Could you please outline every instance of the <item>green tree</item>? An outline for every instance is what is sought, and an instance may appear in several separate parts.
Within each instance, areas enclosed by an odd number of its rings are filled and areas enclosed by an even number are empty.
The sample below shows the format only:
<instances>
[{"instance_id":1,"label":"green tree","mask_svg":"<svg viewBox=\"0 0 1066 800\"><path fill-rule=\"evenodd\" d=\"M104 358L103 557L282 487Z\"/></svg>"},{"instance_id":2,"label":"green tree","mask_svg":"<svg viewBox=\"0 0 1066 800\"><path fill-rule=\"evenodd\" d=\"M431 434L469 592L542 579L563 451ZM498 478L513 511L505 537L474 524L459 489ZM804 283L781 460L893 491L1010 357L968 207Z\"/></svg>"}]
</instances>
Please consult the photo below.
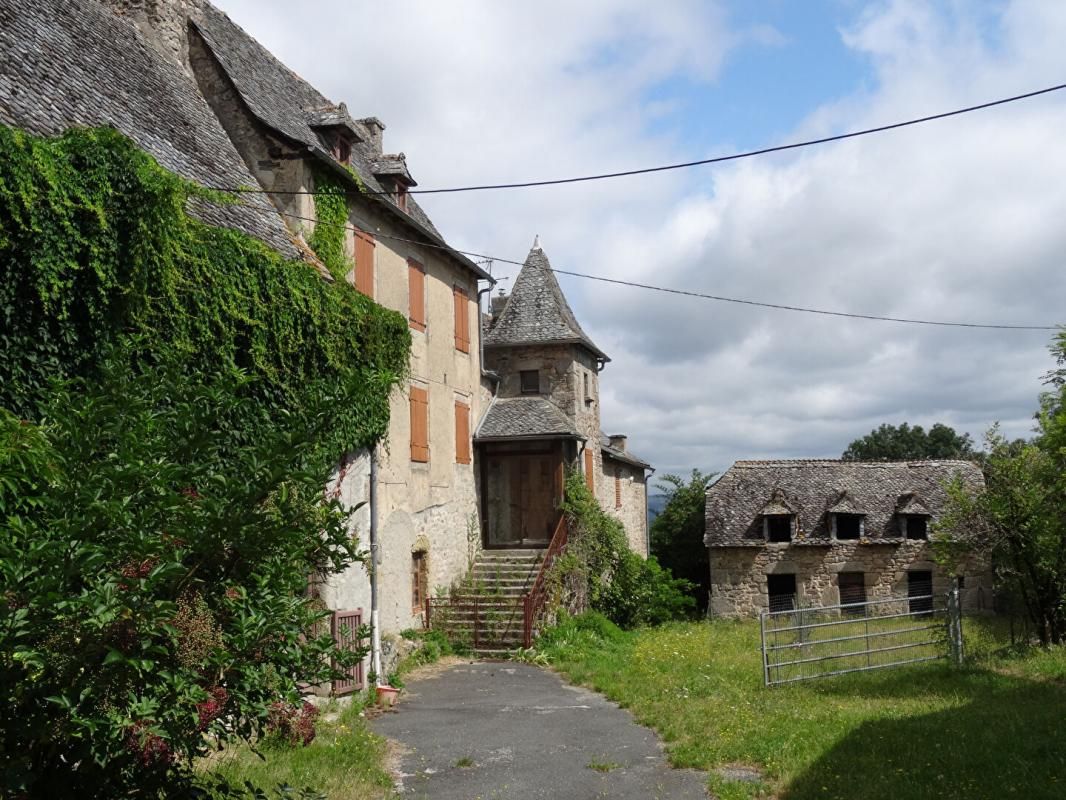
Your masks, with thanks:
<instances>
[{"instance_id":1,"label":"green tree","mask_svg":"<svg viewBox=\"0 0 1066 800\"><path fill-rule=\"evenodd\" d=\"M937 526L942 535L936 545L939 559L950 564L973 554L988 558L995 567L1000 589L1017 598L1034 624L1042 644L1056 644L1066 641L1066 383L1052 380L1053 390L1042 395L1036 437L1032 442L1008 441L994 427L987 436L988 452L983 464L985 488L977 492L967 491L959 482L950 487L948 509ZM1061 364L1066 360L1066 333L1059 334L1051 350Z\"/></svg>"},{"instance_id":2,"label":"green tree","mask_svg":"<svg viewBox=\"0 0 1066 800\"><path fill-rule=\"evenodd\" d=\"M679 476L671 474L662 475L658 487L667 499L664 508L650 526L650 550L661 565L677 577L688 581L693 585L694 597L701 611L707 607L710 584L708 551L703 541L705 525L706 489L718 473L705 473L694 468L687 482Z\"/></svg>"},{"instance_id":3,"label":"green tree","mask_svg":"<svg viewBox=\"0 0 1066 800\"><path fill-rule=\"evenodd\" d=\"M849 461L867 460L926 459L975 459L980 455L974 448L973 440L968 433L959 434L953 428L937 422L926 432L921 425L911 426L905 422L897 426L884 423L867 435L852 442L843 453L842 458Z\"/></svg>"}]
</instances>

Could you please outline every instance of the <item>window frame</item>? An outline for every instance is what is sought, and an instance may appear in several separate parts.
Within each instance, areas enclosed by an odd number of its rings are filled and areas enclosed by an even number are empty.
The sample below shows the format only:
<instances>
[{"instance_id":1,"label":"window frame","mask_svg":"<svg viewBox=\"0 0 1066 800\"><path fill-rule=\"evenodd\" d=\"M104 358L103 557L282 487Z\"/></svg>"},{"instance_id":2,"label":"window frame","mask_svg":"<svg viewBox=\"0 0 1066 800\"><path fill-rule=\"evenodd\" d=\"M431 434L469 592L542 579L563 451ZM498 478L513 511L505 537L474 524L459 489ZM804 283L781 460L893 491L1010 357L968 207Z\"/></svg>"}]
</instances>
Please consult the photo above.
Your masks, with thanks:
<instances>
[{"instance_id":1,"label":"window frame","mask_svg":"<svg viewBox=\"0 0 1066 800\"><path fill-rule=\"evenodd\" d=\"M845 512L839 513L834 512L832 516L832 538L837 541L859 541L865 536L865 514L849 513ZM841 536L840 531L840 523L844 517L850 522L857 521L857 527L855 531L855 535Z\"/></svg>"},{"instance_id":2,"label":"window frame","mask_svg":"<svg viewBox=\"0 0 1066 800\"><path fill-rule=\"evenodd\" d=\"M540 395L540 369L532 369L530 370L519 370L519 386L520 394L524 396ZM535 381L535 389L527 388L526 379L531 376Z\"/></svg>"},{"instance_id":3,"label":"window frame","mask_svg":"<svg viewBox=\"0 0 1066 800\"><path fill-rule=\"evenodd\" d=\"M411 462L428 464L430 460L429 401L429 390L413 385L409 387L410 432ZM420 429L424 435L424 441L420 442L416 440L416 434Z\"/></svg>"},{"instance_id":4,"label":"window frame","mask_svg":"<svg viewBox=\"0 0 1066 800\"><path fill-rule=\"evenodd\" d=\"M419 261L413 258L408 258L409 304L409 324L411 328L423 332L427 330L427 300L426 273L425 266ZM419 296L421 300L421 308L415 314L414 294L410 288L415 285L416 281L419 281Z\"/></svg>"},{"instance_id":5,"label":"window frame","mask_svg":"<svg viewBox=\"0 0 1066 800\"><path fill-rule=\"evenodd\" d=\"M794 540L795 526L795 514L763 514L763 530L765 541L771 544L785 544L790 543ZM787 540L775 539L771 537L771 518L778 519L787 519L789 524L789 537Z\"/></svg>"}]
</instances>

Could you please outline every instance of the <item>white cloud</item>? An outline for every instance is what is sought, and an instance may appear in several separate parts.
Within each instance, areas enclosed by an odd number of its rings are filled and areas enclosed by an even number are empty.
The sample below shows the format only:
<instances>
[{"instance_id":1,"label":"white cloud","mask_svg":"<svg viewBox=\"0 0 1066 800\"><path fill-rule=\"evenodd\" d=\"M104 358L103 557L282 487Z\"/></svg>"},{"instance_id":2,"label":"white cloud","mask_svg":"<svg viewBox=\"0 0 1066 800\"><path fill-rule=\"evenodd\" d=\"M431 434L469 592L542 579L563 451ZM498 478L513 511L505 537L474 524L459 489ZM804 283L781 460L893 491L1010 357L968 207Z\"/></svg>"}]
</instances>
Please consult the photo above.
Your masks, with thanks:
<instances>
[{"instance_id":1,"label":"white cloud","mask_svg":"<svg viewBox=\"0 0 1066 800\"><path fill-rule=\"evenodd\" d=\"M537 232L556 267L723 295L884 315L985 322L1057 323L1065 290L1066 153L1056 142L1066 125L1066 101L1056 95L960 118L713 170L510 192L425 197L423 202L454 245L521 258ZM581 174L689 159L669 125L684 125L683 107L652 91L674 77L713 86L730 54L740 47L780 45L785 37L765 26L737 32L717 5L702 2L504 3L318 3L314 14L297 14L290 3L226 0L220 5L297 71L359 115L377 114L387 123L386 148L405 151L415 176L424 187ZM998 418L1011 436L1028 431L1051 334L914 327L754 309L564 278L562 282L588 332L614 359L603 375L604 427L628 432L633 449L662 469L725 468L734 458L834 454L881 422L946 423L977 434ZM923 2L890 2L869 7L841 33L844 42L871 65L877 80L853 96L830 98L790 133L789 139L864 127L956 107L1053 83L1061 76L1066 6L1017 1L988 10L961 3L937 10Z\"/></svg>"}]
</instances>

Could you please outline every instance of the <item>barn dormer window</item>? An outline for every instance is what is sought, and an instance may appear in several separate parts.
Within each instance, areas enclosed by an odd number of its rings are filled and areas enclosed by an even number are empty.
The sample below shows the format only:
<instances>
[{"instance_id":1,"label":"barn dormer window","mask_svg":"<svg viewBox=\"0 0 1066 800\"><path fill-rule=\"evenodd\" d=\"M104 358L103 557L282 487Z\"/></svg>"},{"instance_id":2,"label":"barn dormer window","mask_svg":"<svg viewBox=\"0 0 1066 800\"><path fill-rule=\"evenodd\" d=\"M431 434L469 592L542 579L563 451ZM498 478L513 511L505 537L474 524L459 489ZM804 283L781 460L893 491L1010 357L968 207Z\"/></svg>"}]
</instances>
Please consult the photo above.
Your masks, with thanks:
<instances>
[{"instance_id":1,"label":"barn dormer window","mask_svg":"<svg viewBox=\"0 0 1066 800\"><path fill-rule=\"evenodd\" d=\"M763 514L764 534L768 543L787 543L792 541L793 535L793 527L794 515L790 514Z\"/></svg>"},{"instance_id":2,"label":"barn dormer window","mask_svg":"<svg viewBox=\"0 0 1066 800\"><path fill-rule=\"evenodd\" d=\"M796 510L781 488L776 488L772 494L769 500L760 511L762 521L764 538L770 543L787 543L793 540L796 527Z\"/></svg>"},{"instance_id":3,"label":"barn dormer window","mask_svg":"<svg viewBox=\"0 0 1066 800\"><path fill-rule=\"evenodd\" d=\"M904 535L906 539L913 540L928 540L928 517L924 515L918 515L912 514L903 516L904 526Z\"/></svg>"},{"instance_id":4,"label":"barn dormer window","mask_svg":"<svg viewBox=\"0 0 1066 800\"><path fill-rule=\"evenodd\" d=\"M931 518L931 513L916 492L909 492L900 496L896 511L899 522L900 535L904 538L910 540L928 540L928 525Z\"/></svg>"},{"instance_id":5,"label":"barn dormer window","mask_svg":"<svg viewBox=\"0 0 1066 800\"><path fill-rule=\"evenodd\" d=\"M859 540L863 537L865 515L854 513L833 513L832 518L832 530L833 538L837 540Z\"/></svg>"}]
</instances>

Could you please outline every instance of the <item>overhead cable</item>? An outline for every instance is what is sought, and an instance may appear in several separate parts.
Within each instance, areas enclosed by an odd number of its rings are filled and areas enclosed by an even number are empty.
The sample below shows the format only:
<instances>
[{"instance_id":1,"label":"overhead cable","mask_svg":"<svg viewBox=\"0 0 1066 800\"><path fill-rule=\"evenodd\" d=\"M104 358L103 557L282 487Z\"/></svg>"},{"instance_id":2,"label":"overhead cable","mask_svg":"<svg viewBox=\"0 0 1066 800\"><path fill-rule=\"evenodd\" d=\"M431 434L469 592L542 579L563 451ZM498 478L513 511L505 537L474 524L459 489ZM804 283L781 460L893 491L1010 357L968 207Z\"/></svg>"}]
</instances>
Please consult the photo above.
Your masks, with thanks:
<instances>
[{"instance_id":1,"label":"overhead cable","mask_svg":"<svg viewBox=\"0 0 1066 800\"><path fill-rule=\"evenodd\" d=\"M917 125L1016 102L1066 89L1066 84L1059 84L1041 89L957 109L864 129L823 137L692 161L620 171L554 179L534 180L506 183L482 184L432 189L410 189L407 194L439 194L524 188L581 183L683 169L722 163L845 140ZM312 190L269 190L258 188L237 188L213 187L220 191L239 193L259 193L289 195L312 195L317 193ZM351 195L393 195L391 191L350 191L344 193Z\"/></svg>"},{"instance_id":2,"label":"overhead cable","mask_svg":"<svg viewBox=\"0 0 1066 800\"><path fill-rule=\"evenodd\" d=\"M723 296L700 292L664 287L549 267L552 271L558 274L612 284L727 303L738 304L793 312L864 320L932 326L978 329L1041 331L1060 330L1062 326L1050 325L1028 325L977 323L895 317L820 309ZM282 216L348 229L356 234L409 243L424 247L454 252L473 258L485 259L524 267L524 262L497 256L461 250L443 245L432 244L408 238L367 231L348 224L321 222L309 217L279 211Z\"/></svg>"}]
</instances>

